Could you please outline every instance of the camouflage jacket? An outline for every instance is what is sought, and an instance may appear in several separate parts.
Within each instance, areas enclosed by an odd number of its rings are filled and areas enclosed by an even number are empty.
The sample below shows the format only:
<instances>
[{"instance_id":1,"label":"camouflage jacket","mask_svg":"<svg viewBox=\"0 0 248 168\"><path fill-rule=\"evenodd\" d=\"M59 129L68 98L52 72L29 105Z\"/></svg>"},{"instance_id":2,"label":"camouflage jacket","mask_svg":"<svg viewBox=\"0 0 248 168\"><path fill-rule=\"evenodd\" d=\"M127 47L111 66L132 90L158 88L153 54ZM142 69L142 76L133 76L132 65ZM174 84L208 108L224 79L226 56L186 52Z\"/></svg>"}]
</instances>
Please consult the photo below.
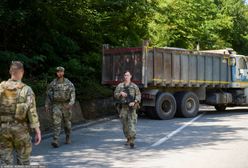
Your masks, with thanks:
<instances>
[{"instance_id":1,"label":"camouflage jacket","mask_svg":"<svg viewBox=\"0 0 248 168\"><path fill-rule=\"evenodd\" d=\"M4 81L0 83L0 122L11 122L14 120L16 120L20 122L27 122L30 126L32 128L38 128L40 125L38 116L36 108L35 96L34 93L30 87L20 81L16 81L9 79L8 81Z\"/></svg>"},{"instance_id":2,"label":"camouflage jacket","mask_svg":"<svg viewBox=\"0 0 248 168\"><path fill-rule=\"evenodd\" d=\"M118 100L119 102L124 100L126 98L124 98L120 96L120 92L126 92L125 89L128 89L128 91L131 97L132 96L134 100L134 101L141 102L141 94L139 89L137 85L131 82L128 86L125 86L124 82L123 82L119 84L116 88L114 92L114 98Z\"/></svg>"},{"instance_id":3,"label":"camouflage jacket","mask_svg":"<svg viewBox=\"0 0 248 168\"><path fill-rule=\"evenodd\" d=\"M50 104L58 102L65 103L63 102L67 102L70 104L68 105L73 105L75 102L75 88L72 82L71 82L66 78L63 79L63 81L60 81L56 78L49 84L47 90L47 94L46 98L45 105L46 106L48 107Z\"/></svg>"}]
</instances>

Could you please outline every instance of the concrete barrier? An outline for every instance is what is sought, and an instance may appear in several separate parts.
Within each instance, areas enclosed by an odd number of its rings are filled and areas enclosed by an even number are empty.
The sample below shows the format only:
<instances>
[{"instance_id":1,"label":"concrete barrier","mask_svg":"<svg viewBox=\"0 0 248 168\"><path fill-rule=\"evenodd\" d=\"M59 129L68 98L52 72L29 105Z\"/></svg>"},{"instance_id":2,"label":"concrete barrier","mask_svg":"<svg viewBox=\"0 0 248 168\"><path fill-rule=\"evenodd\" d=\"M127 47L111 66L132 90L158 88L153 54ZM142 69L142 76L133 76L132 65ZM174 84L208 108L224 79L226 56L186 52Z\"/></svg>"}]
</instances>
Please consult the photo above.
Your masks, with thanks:
<instances>
[{"instance_id":1,"label":"concrete barrier","mask_svg":"<svg viewBox=\"0 0 248 168\"><path fill-rule=\"evenodd\" d=\"M104 117L106 116L115 114L115 108L113 104L113 98L107 98L105 99L99 99L87 101L84 101L80 102L81 108L83 115L86 120L90 120Z\"/></svg>"},{"instance_id":2,"label":"concrete barrier","mask_svg":"<svg viewBox=\"0 0 248 168\"><path fill-rule=\"evenodd\" d=\"M107 98L105 99L100 99L85 101L80 101L82 102L77 101L73 107L72 112L73 110L72 117L72 124L75 125L77 124L86 122L90 120L94 120L115 114L115 109L113 105L113 99L111 98ZM42 132L50 132L52 127L52 121L51 112L45 112L44 107L40 107L36 110L38 110L39 118Z\"/></svg>"}]
</instances>

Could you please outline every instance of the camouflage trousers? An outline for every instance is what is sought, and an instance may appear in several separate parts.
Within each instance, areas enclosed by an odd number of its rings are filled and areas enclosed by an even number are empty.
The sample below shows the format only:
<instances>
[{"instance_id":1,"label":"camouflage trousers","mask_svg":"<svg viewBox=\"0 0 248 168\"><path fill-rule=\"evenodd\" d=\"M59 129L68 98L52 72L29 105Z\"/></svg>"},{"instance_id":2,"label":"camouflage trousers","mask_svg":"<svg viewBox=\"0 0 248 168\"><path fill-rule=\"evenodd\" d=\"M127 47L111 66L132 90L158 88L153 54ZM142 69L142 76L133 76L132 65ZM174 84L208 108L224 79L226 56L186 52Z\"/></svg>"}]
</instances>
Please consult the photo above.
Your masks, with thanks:
<instances>
[{"instance_id":1,"label":"camouflage trousers","mask_svg":"<svg viewBox=\"0 0 248 168\"><path fill-rule=\"evenodd\" d=\"M137 118L137 114L135 109L130 109L127 107L122 107L120 110L120 116L119 114L120 118L121 122L122 122L123 132L126 138L130 140L131 144L132 142L133 144L136 137L136 130Z\"/></svg>"},{"instance_id":2,"label":"camouflage trousers","mask_svg":"<svg viewBox=\"0 0 248 168\"><path fill-rule=\"evenodd\" d=\"M29 165L30 163L30 156L32 149L31 137L29 134L29 130L27 124L21 123L10 123L12 124L7 123L4 123L0 124L0 164L7 165L12 165L16 163L13 163L13 152L16 152L16 157L18 166L19 165Z\"/></svg>"},{"instance_id":3,"label":"camouflage trousers","mask_svg":"<svg viewBox=\"0 0 248 168\"><path fill-rule=\"evenodd\" d=\"M60 134L61 130L61 126L63 122L64 130L66 135L70 135L71 133L71 123L72 111L66 108L66 105L69 103L55 103L57 104L53 104L52 110L52 114L53 130L53 138L55 139L59 139Z\"/></svg>"}]
</instances>

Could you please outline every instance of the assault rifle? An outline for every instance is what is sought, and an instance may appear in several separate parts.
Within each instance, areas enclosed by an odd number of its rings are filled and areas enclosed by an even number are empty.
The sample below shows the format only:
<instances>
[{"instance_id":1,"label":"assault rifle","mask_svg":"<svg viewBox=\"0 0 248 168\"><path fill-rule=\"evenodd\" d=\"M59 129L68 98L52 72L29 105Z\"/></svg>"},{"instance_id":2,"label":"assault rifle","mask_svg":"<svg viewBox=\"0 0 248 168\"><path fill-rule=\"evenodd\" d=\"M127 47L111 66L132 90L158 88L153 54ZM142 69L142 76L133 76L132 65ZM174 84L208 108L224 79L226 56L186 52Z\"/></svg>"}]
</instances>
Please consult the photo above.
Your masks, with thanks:
<instances>
[{"instance_id":1,"label":"assault rifle","mask_svg":"<svg viewBox=\"0 0 248 168\"><path fill-rule=\"evenodd\" d=\"M129 87L127 86L125 86L123 92L124 92L128 95L123 99L121 100L121 104L129 105L129 103L134 102L135 98L134 100L134 96L131 96L129 89Z\"/></svg>"},{"instance_id":2,"label":"assault rifle","mask_svg":"<svg viewBox=\"0 0 248 168\"><path fill-rule=\"evenodd\" d=\"M125 92L127 95L125 98L120 101L120 105L128 105L129 106L129 103L134 102L135 102L135 97L130 94L129 87L127 86L125 86L123 92ZM135 103L133 107L129 107L130 110L133 109L139 109L140 108L139 103Z\"/></svg>"}]
</instances>

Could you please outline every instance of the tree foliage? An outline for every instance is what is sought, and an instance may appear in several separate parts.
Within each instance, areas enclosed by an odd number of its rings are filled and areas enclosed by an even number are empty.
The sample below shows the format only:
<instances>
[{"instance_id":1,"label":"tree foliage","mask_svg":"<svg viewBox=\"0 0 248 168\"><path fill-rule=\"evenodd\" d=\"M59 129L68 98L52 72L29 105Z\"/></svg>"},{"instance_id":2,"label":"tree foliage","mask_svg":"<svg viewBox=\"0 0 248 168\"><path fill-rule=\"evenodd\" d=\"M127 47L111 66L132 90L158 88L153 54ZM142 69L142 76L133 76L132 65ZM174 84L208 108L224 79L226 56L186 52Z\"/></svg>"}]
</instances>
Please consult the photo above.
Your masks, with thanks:
<instances>
[{"instance_id":1,"label":"tree foliage","mask_svg":"<svg viewBox=\"0 0 248 168\"><path fill-rule=\"evenodd\" d=\"M8 66L11 60L20 60L25 63L26 73L26 80L31 81L37 81L29 83L38 86L38 91L44 90L43 86L54 77L54 70L57 65L65 66L67 76L72 79L76 85L79 95L91 90L86 88L94 87L92 91L99 86L101 77L101 44L108 43L115 46L127 47L141 45L143 40L149 39L152 45L159 46L169 46L195 49L197 44L200 44L201 49L214 49L230 47L243 54L248 54L248 7L243 0L138 0L134 1L128 0L1 0L0 3L0 60L2 65L2 71L0 71L0 78L5 80L8 76ZM89 91L88 96L93 94Z\"/></svg>"},{"instance_id":2,"label":"tree foliage","mask_svg":"<svg viewBox=\"0 0 248 168\"><path fill-rule=\"evenodd\" d=\"M154 44L161 46L165 45L170 46L174 46L192 49L195 49L197 44L199 43L202 49L215 49L229 47L234 47L236 50L241 52L245 48L245 36L247 33L247 7L242 0L172 0L168 0L166 1L161 1L159 5L160 11L156 13L155 18L150 24L149 28L151 29L150 33ZM242 41L244 45L240 45Z\"/></svg>"}]
</instances>

